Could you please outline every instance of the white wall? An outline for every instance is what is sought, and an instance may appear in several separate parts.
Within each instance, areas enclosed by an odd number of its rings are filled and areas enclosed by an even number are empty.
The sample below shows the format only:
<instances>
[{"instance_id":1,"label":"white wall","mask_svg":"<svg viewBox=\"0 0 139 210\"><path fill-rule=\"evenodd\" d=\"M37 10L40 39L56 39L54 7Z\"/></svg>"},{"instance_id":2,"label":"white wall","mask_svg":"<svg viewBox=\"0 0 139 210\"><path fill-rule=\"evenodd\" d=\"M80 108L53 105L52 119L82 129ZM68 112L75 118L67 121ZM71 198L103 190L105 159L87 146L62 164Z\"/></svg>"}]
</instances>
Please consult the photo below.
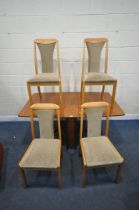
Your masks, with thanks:
<instances>
[{"instance_id":1,"label":"white wall","mask_svg":"<svg viewBox=\"0 0 139 210\"><path fill-rule=\"evenodd\" d=\"M108 37L110 41L109 60L109 72L118 78L118 84L117 99L119 103L124 109L126 113L132 114L139 113L139 0L119 0L115 1L109 0L0 0L0 115L5 114L3 115L17 114L20 110L28 98L26 88L26 80L34 73L33 60L33 54L32 43L35 37L56 37L60 42L62 65L62 69L63 91L79 91L80 89L81 68L82 40L86 37L91 37L104 36Z\"/></svg>"}]
</instances>

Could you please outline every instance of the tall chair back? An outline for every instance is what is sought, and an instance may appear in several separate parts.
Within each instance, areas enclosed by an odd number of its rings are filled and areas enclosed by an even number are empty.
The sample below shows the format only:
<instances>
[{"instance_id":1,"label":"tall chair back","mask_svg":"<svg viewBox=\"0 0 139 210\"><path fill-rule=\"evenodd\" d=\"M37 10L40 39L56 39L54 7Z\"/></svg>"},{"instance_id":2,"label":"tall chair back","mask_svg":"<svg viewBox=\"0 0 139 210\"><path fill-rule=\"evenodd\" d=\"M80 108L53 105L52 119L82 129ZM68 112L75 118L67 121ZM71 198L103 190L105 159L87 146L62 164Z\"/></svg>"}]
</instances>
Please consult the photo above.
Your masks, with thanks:
<instances>
[{"instance_id":1,"label":"tall chair back","mask_svg":"<svg viewBox=\"0 0 139 210\"><path fill-rule=\"evenodd\" d=\"M42 72L45 73L50 73L54 72L54 51L56 47L57 49L57 56L58 68L60 68L59 50L58 44L58 40L56 39L36 39L34 42L34 55L35 69L36 73L38 73L38 69L37 54L37 46L38 48L40 53L41 61Z\"/></svg>"},{"instance_id":2,"label":"tall chair back","mask_svg":"<svg viewBox=\"0 0 139 210\"><path fill-rule=\"evenodd\" d=\"M100 68L102 53L103 48L106 47L105 54L105 73L107 73L108 54L108 39L106 38L86 38L84 41L84 45L83 52L84 50L83 57L83 66L85 62L85 46L87 47L88 55L88 72L100 72Z\"/></svg>"},{"instance_id":3,"label":"tall chair back","mask_svg":"<svg viewBox=\"0 0 139 210\"><path fill-rule=\"evenodd\" d=\"M106 114L106 122L105 131L105 135L108 136L109 124L109 104L105 102L88 102L90 103L86 103L82 104L81 109L81 116L80 133L80 139L82 138L83 126L83 118L84 114L86 114L87 120L87 137L94 137L101 136L101 135L102 117L105 110Z\"/></svg>"},{"instance_id":4,"label":"tall chair back","mask_svg":"<svg viewBox=\"0 0 139 210\"><path fill-rule=\"evenodd\" d=\"M38 118L39 122L40 134L40 138L53 139L54 139L54 132L53 121L55 116L57 116L58 123L58 127L59 139L61 139L61 135L60 118L60 113L59 106L55 104L44 104L40 103L42 104L35 104L31 106L31 127L33 140L35 137L35 131L34 118L35 114Z\"/></svg>"}]
</instances>

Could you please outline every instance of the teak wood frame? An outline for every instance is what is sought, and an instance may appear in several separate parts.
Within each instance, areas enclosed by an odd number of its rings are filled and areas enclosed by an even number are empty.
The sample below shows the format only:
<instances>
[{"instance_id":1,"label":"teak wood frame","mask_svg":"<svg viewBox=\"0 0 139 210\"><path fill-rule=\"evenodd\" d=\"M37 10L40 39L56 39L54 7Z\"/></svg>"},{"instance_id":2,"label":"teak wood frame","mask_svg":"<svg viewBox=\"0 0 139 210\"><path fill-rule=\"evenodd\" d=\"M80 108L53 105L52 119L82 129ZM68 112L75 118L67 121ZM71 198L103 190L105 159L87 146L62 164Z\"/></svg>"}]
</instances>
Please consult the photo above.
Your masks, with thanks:
<instances>
[{"instance_id":1,"label":"teak wood frame","mask_svg":"<svg viewBox=\"0 0 139 210\"><path fill-rule=\"evenodd\" d=\"M104 102L88 102L90 103L86 103L82 104L81 108L80 117L80 146L82 155L83 165L83 175L82 186L85 187L86 187L87 181L87 166L88 168L87 163L85 153L84 147L82 141L83 125L83 121L85 113L84 110L86 108L92 108L101 107L105 108L106 116L105 132L105 136L109 137L108 136L109 130L109 119L110 107L108 103ZM117 164L115 165L119 165L118 166L116 171L115 182L118 184L120 180L120 176L122 167L124 163L124 159L123 162L123 163ZM119 154L120 154L116 148L117 147L114 147L116 152ZM91 166L93 167L88 167L91 168L97 168L97 166ZM111 143L112 144L110 140L109 139L109 143ZM111 166L114 165L116 164L111 164ZM98 166L101 167L105 167L103 166Z\"/></svg>"},{"instance_id":2,"label":"teak wood frame","mask_svg":"<svg viewBox=\"0 0 139 210\"><path fill-rule=\"evenodd\" d=\"M57 168L51 169L53 168L23 168L19 166L19 170L22 180L23 186L26 187L28 186L27 181L26 175L25 174L25 170L44 170L48 171L51 170L57 170L58 176L58 187L60 188L62 187L61 172L60 168L61 166L61 161L62 145L61 131L60 116L60 109L58 105L54 104L35 104L31 106L31 111L30 120L31 124L32 140L32 142L34 138L35 140L35 131L34 118L35 116L34 111L37 110L48 110L46 109L56 110L56 113L58 121L58 128L59 140L58 153ZM31 143L29 146L22 157L20 161L21 161L24 156L29 150L31 146ZM46 140L47 142L47 139Z\"/></svg>"},{"instance_id":3,"label":"teak wood frame","mask_svg":"<svg viewBox=\"0 0 139 210\"><path fill-rule=\"evenodd\" d=\"M102 85L102 89L100 99L102 102L103 98L105 89L105 85L106 86L112 85L113 87L112 94L111 105L111 109L109 110L112 110L114 105L116 93L117 83L117 81L111 81L107 82L109 81L104 82L98 81L95 82L87 81L84 80L85 72L85 53L86 45L87 41L89 43L100 43L102 42L106 44L105 53L105 62L104 73L107 73L108 69L108 39L106 38L88 38L84 39L83 49L82 58L82 68L81 85L81 103L84 103L84 99L85 87L88 86L93 86L93 85L95 86Z\"/></svg>"},{"instance_id":4,"label":"teak wood frame","mask_svg":"<svg viewBox=\"0 0 139 210\"><path fill-rule=\"evenodd\" d=\"M33 47L34 45L34 58L35 72L36 76L38 74L38 70L37 53L37 44L47 44L56 43L57 54L58 70L58 80L60 81L56 82L35 82L27 81L27 87L28 93L30 104L31 106L33 103L33 102L31 90L31 86L35 86L39 89L38 90L39 95L40 99L41 102L41 91L40 86L59 86L60 101L61 101L62 95L62 88L61 73L60 56L59 48L59 44L57 39L35 39L34 42Z\"/></svg>"}]
</instances>

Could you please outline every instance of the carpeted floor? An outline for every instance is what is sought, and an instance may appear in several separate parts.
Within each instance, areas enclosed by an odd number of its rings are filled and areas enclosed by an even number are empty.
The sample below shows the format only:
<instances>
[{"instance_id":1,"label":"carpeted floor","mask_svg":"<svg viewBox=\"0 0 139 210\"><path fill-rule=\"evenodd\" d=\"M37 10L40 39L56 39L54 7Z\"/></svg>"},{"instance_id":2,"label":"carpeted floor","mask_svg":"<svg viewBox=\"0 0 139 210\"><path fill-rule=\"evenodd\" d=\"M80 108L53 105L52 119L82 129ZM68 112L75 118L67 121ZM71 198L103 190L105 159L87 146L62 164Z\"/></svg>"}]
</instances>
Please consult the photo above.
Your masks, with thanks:
<instances>
[{"instance_id":1,"label":"carpeted floor","mask_svg":"<svg viewBox=\"0 0 139 210\"><path fill-rule=\"evenodd\" d=\"M121 182L117 185L113 182L114 178L115 168L88 170L88 185L85 189L81 187L82 169L82 165L81 158L78 150L74 151L68 151L64 147L62 163L62 176L63 186L60 191L57 187L57 173L35 172L27 173L28 180L30 187L26 189L22 188L17 165L20 158L23 154L29 143L31 138L29 122L0 122L0 141L3 144L5 153L4 156L4 165L2 175L0 182L0 210L44 210L72 210L87 210L91 209L96 210L139 210L139 121L135 120L131 120L127 121L110 121L110 137L112 141L117 147L125 159L125 164L122 175Z\"/></svg>"}]
</instances>

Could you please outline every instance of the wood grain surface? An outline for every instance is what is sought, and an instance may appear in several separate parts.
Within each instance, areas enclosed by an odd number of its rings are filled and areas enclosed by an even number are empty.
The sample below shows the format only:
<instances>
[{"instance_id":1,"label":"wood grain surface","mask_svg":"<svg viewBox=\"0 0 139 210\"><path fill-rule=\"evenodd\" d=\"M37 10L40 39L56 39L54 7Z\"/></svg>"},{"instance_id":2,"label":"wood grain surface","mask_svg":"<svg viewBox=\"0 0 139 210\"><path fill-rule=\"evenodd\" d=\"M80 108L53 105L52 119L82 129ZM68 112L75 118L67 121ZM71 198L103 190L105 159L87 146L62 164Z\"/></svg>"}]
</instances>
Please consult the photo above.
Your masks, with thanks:
<instances>
[{"instance_id":1,"label":"wood grain surface","mask_svg":"<svg viewBox=\"0 0 139 210\"><path fill-rule=\"evenodd\" d=\"M66 118L76 118L80 116L80 109L81 105L80 98L80 93L78 92L64 92L63 91L62 96L61 104L60 104L59 93L42 93L42 97L41 101L40 101L38 93L35 93L33 96L33 103L54 103L60 105L60 108L61 117ZM100 93L98 92L89 92L85 94L85 101L83 102L87 102L100 101ZM119 103L115 102L114 105L113 109L110 115L111 116L120 116L125 115L124 111L122 109L118 104ZM21 111L19 112L18 116L21 117L29 117L30 115L30 107L29 100L23 107ZM103 101L110 103L111 99L111 97L109 93L105 92L104 95L104 99Z\"/></svg>"}]
</instances>

